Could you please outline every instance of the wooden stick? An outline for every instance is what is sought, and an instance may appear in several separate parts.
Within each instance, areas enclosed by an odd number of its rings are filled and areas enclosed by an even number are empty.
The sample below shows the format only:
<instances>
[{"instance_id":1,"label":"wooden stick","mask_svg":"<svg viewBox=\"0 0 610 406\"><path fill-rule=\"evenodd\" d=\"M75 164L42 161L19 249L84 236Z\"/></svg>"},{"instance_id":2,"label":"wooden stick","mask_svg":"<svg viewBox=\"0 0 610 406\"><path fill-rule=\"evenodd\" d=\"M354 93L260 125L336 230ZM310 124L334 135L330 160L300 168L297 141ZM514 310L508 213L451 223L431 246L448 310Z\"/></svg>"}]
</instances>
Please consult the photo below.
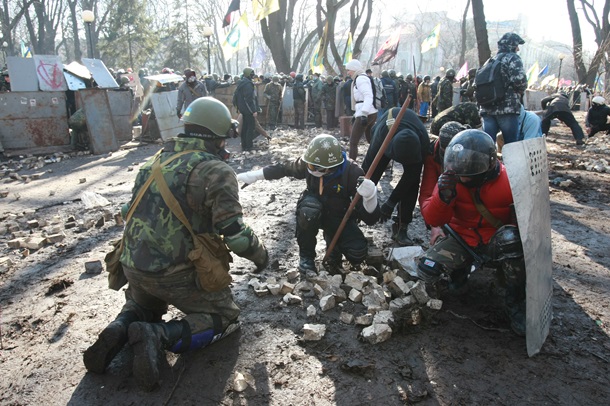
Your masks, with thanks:
<instances>
[{"instance_id":1,"label":"wooden stick","mask_svg":"<svg viewBox=\"0 0 610 406\"><path fill-rule=\"evenodd\" d=\"M370 179L383 155L390 143L400 124L400 122L407 109L411 99L411 95L409 95L403 104L399 113L396 117L394 123L390 129L365 176L365 179ZM323 261L326 261L336 245L339 238L355 206L360 199L360 195L356 193L341 222L331 242L327 248Z\"/></svg>"}]
</instances>

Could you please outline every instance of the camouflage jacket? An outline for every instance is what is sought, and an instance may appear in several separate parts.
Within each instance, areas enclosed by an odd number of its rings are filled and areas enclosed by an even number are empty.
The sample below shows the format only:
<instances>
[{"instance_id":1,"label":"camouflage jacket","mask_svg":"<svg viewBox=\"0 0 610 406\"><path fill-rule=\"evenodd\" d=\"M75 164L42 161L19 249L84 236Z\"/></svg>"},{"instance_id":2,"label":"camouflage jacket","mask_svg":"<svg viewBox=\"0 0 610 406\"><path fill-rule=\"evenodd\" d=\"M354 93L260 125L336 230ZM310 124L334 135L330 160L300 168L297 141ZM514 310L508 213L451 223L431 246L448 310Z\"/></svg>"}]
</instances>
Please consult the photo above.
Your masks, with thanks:
<instances>
[{"instance_id":1,"label":"camouflage jacket","mask_svg":"<svg viewBox=\"0 0 610 406\"><path fill-rule=\"evenodd\" d=\"M438 113L431 124L430 129L430 133L437 135L439 135L440 128L446 123L450 121L456 121L462 124L466 124L475 129L481 125L481 120L477 105L472 102L464 102Z\"/></svg>"},{"instance_id":2,"label":"camouflage jacket","mask_svg":"<svg viewBox=\"0 0 610 406\"><path fill-rule=\"evenodd\" d=\"M441 112L446 109L452 107L453 102L453 88L452 81L447 78L445 78L440 81L438 88L437 101L437 108L439 112Z\"/></svg>"},{"instance_id":3,"label":"camouflage jacket","mask_svg":"<svg viewBox=\"0 0 610 406\"><path fill-rule=\"evenodd\" d=\"M279 104L282 94L282 86L278 83L271 82L271 83L266 84L264 90L264 95L269 99L269 103L274 104Z\"/></svg>"},{"instance_id":4,"label":"camouflage jacket","mask_svg":"<svg viewBox=\"0 0 610 406\"><path fill-rule=\"evenodd\" d=\"M195 234L217 232L216 225L229 219L242 216L242 208L239 202L237 181L234 171L216 155L206 152L203 139L179 138L174 139L167 144L160 156L161 163L179 151L194 151L177 158L161 170L170 190L180 205ZM124 228L124 250L120 260L124 265L144 271L153 272L162 270L174 265L188 264L188 254L193 248L192 238L188 230L172 213L163 200L155 181L153 181ZM131 203L152 172L153 158L143 165L136 178Z\"/></svg>"},{"instance_id":5,"label":"camouflage jacket","mask_svg":"<svg viewBox=\"0 0 610 406\"><path fill-rule=\"evenodd\" d=\"M333 83L329 85L328 83L323 86L322 91L322 108L329 110L334 110L336 102L336 90L337 88L333 81Z\"/></svg>"},{"instance_id":6,"label":"camouflage jacket","mask_svg":"<svg viewBox=\"0 0 610 406\"><path fill-rule=\"evenodd\" d=\"M301 158L291 161L274 164L263 168L264 177L269 180L278 179L289 176L299 179L305 179L307 183L307 192L318 196L324 207L323 215L341 219L347 211L353 198L357 192L358 178L365 175L363 169L354 162L349 160L343 151L344 162L339 170L319 178L312 175L308 172L307 165ZM364 209L361 198L356 205L351 218L361 220L370 225L375 224L379 218L380 211L376 209L373 213L369 213Z\"/></svg>"},{"instance_id":7,"label":"camouflage jacket","mask_svg":"<svg viewBox=\"0 0 610 406\"><path fill-rule=\"evenodd\" d=\"M319 78L312 81L311 80L310 86L314 103L318 103L321 101L322 95L322 91L324 84Z\"/></svg>"},{"instance_id":8,"label":"camouflage jacket","mask_svg":"<svg viewBox=\"0 0 610 406\"><path fill-rule=\"evenodd\" d=\"M519 114L521 107L521 100L527 88L527 78L521 58L515 52L499 52L507 50L499 49L498 58L501 58L501 70L506 91L505 96L503 100L486 107L481 106L480 111L481 115L492 115Z\"/></svg>"}]
</instances>

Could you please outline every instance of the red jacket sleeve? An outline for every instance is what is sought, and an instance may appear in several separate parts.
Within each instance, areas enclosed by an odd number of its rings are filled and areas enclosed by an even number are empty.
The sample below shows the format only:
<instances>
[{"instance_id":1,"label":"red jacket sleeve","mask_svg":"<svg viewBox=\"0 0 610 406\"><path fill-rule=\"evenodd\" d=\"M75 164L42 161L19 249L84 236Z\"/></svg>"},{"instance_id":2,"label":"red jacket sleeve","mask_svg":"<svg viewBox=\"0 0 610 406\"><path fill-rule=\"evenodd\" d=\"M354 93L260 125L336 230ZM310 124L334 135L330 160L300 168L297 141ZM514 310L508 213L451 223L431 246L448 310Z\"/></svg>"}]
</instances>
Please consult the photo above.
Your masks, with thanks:
<instances>
[{"instance_id":1,"label":"red jacket sleeve","mask_svg":"<svg viewBox=\"0 0 610 406\"><path fill-rule=\"evenodd\" d=\"M434 155L427 155L425 159L421 184L420 188L419 199L418 198L420 209L422 213L433 193L439 177L441 174L441 167L434 159Z\"/></svg>"}]
</instances>

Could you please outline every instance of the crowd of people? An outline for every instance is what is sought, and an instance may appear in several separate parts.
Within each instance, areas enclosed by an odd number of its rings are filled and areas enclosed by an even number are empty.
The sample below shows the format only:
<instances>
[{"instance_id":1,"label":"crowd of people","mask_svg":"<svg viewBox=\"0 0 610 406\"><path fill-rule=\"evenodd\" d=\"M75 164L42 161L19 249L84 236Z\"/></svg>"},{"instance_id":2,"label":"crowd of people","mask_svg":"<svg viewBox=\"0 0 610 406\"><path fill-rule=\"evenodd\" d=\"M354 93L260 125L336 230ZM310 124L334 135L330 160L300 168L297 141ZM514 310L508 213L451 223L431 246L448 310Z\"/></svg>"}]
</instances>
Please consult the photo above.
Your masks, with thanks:
<instances>
[{"instance_id":1,"label":"crowd of people","mask_svg":"<svg viewBox=\"0 0 610 406\"><path fill-rule=\"evenodd\" d=\"M418 201L422 216L430 231L430 247L418 261L418 278L430 285L446 279L450 291L459 294L467 285L473 265L493 268L505 290L504 307L513 331L522 337L526 332L525 260L507 171L497 152L497 135L501 134L505 144L547 134L551 118L558 118L570 126L578 145L585 138L566 105L565 95L558 93L543 99L544 119L524 109L522 98L527 84L517 51L524 42L517 34L507 33L498 42L506 93L491 103L482 105L475 95L476 70L460 88L461 103L453 105L455 71L448 69L443 77L401 78L392 71L383 71L377 82L357 59L346 63L346 79L315 74L307 78L300 74L257 76L252 68L246 67L234 91L233 104L242 116L241 141L243 150L250 150L260 110L255 93L256 82L264 83L264 96L268 102L267 125L272 128L280 122L282 98L287 85L292 88L296 128L304 128L304 103L313 99L312 116L315 127L322 127L322 110L327 110L327 128L336 124L333 103L348 94L342 114L353 116L347 151L334 134L320 134L312 139L300 157L237 174L226 162L226 138L236 135L237 124L226 105L209 96L210 87L188 70L178 92L177 114L184 124L184 130L139 170L131 201L122 210L126 220L121 257L127 301L116 319L100 332L97 341L84 352L84 363L89 371L102 373L127 341L134 350L133 374L145 389L152 389L159 381L159 360L166 351L183 352L205 347L236 330L240 311L230 291L229 254L224 247L253 262L259 272L270 262L267 248L245 221L238 195L239 185L290 177L304 181L304 189L296 204L295 238L299 249L299 269L306 274L323 270L339 276L360 269L367 256L368 242L358 223L370 225L390 220L394 222L392 238L400 247L414 244L407 231ZM610 110L602 96L595 96L587 118L588 136L607 129ZM402 165L404 172L388 198L380 203L377 194L378 183L392 160ZM319 267L316 258L317 235L321 229L329 252ZM160 319L170 304L185 313L185 318L166 321ZM369 146L359 165L358 148L363 134ZM353 205L353 209L342 229L342 221ZM423 122L432 119L429 129Z\"/></svg>"}]
</instances>

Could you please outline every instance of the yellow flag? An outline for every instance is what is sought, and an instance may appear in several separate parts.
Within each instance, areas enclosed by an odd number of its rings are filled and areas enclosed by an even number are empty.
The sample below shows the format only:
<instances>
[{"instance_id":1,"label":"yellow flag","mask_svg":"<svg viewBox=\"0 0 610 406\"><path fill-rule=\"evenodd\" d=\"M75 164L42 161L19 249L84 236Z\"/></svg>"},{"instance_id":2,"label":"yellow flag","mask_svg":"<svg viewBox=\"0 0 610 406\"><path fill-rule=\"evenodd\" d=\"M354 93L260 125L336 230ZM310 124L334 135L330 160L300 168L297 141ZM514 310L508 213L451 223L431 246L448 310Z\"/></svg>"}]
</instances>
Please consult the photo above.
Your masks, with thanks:
<instances>
[{"instance_id":1,"label":"yellow flag","mask_svg":"<svg viewBox=\"0 0 610 406\"><path fill-rule=\"evenodd\" d=\"M249 26L246 13L244 13L236 25L230 30L221 46L226 60L229 60L235 52L248 46L249 42L253 35L253 33Z\"/></svg>"},{"instance_id":2,"label":"yellow flag","mask_svg":"<svg viewBox=\"0 0 610 406\"><path fill-rule=\"evenodd\" d=\"M537 60L527 72L528 87L534 84L538 78L539 73L540 69L538 62Z\"/></svg>"},{"instance_id":3,"label":"yellow flag","mask_svg":"<svg viewBox=\"0 0 610 406\"><path fill-rule=\"evenodd\" d=\"M424 40L421 45L421 53L424 53L433 48L436 48L438 45L440 37L440 23L435 26L435 27L431 33Z\"/></svg>"},{"instance_id":4,"label":"yellow flag","mask_svg":"<svg viewBox=\"0 0 610 406\"><path fill-rule=\"evenodd\" d=\"M255 21L259 21L271 14L279 10L279 0L252 0L252 10L254 17Z\"/></svg>"},{"instance_id":5,"label":"yellow flag","mask_svg":"<svg viewBox=\"0 0 610 406\"><path fill-rule=\"evenodd\" d=\"M310 63L310 67L313 73L322 73L324 70L324 61L326 54L327 42L327 33L328 23L324 26L323 34L319 41L317 46L311 58Z\"/></svg>"}]
</instances>

